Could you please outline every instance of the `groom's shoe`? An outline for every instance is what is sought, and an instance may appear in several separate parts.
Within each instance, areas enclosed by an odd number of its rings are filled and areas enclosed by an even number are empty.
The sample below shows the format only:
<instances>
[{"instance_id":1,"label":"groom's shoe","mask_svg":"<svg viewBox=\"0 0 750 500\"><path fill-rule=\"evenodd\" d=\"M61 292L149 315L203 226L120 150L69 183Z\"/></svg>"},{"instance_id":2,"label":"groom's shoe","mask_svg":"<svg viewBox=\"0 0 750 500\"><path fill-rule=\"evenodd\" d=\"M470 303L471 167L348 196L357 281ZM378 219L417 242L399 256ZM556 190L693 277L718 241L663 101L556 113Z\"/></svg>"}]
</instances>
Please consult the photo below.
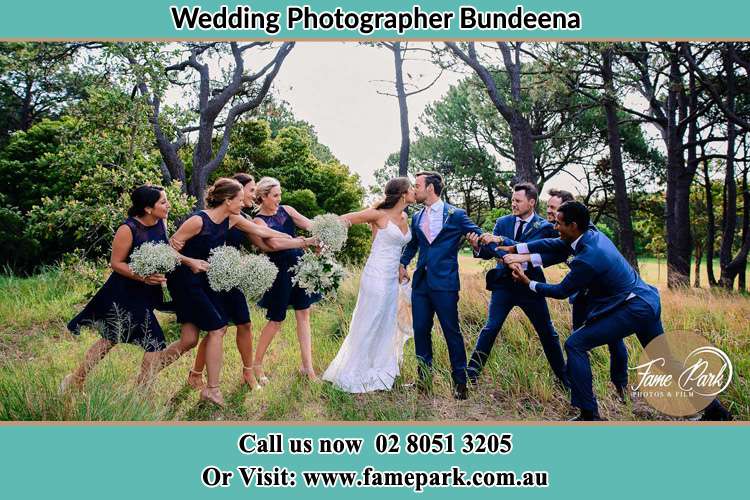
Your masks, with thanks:
<instances>
[{"instance_id":1,"label":"groom's shoe","mask_svg":"<svg viewBox=\"0 0 750 500\"><path fill-rule=\"evenodd\" d=\"M607 421L603 418L598 414L598 411L596 411L581 409L580 413L578 416L571 419L568 421Z\"/></svg>"},{"instance_id":2,"label":"groom's shoe","mask_svg":"<svg viewBox=\"0 0 750 500\"><path fill-rule=\"evenodd\" d=\"M714 399L708 406L704 411L703 415L701 416L700 421L732 421L733 417L731 413L722 405L718 399Z\"/></svg>"},{"instance_id":3,"label":"groom's shoe","mask_svg":"<svg viewBox=\"0 0 750 500\"><path fill-rule=\"evenodd\" d=\"M622 386L616 385L615 387L618 398L622 404L627 404L628 400L627 393L627 388L626 386Z\"/></svg>"},{"instance_id":4,"label":"groom's shoe","mask_svg":"<svg viewBox=\"0 0 750 500\"><path fill-rule=\"evenodd\" d=\"M467 386L464 382L463 384L459 383L454 386L454 398L457 400L466 400L468 397L468 393Z\"/></svg>"}]
</instances>

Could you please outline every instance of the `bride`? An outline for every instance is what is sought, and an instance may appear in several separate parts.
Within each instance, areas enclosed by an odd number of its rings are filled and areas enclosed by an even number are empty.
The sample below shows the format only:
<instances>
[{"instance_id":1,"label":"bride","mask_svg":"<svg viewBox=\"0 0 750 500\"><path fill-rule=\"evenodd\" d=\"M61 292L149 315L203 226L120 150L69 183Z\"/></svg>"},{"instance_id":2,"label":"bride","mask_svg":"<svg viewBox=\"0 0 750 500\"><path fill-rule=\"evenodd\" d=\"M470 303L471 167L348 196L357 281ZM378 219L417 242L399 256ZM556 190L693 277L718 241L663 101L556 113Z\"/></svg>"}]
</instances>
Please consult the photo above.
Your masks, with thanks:
<instances>
[{"instance_id":1,"label":"bride","mask_svg":"<svg viewBox=\"0 0 750 500\"><path fill-rule=\"evenodd\" d=\"M391 389L399 370L404 344L411 328L411 318L406 321L398 321L399 305L399 262L402 249L412 238L405 210L406 206L415 202L415 191L407 177L390 179L385 186L385 199L372 208L341 216L349 224L370 223L374 235L370 254L362 273L357 303L352 316L349 332L336 356L322 376L344 391L357 393Z\"/></svg>"}]
</instances>

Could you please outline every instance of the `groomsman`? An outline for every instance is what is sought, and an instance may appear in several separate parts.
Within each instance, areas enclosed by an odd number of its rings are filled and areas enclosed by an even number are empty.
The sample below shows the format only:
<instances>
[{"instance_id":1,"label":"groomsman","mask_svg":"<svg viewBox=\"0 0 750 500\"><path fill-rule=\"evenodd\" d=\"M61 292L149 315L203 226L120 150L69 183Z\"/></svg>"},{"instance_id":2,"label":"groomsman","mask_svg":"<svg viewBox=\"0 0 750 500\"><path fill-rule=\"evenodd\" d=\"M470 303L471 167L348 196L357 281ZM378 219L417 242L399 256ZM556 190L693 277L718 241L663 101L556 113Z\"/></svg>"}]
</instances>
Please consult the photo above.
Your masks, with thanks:
<instances>
[{"instance_id":1,"label":"groomsman","mask_svg":"<svg viewBox=\"0 0 750 500\"><path fill-rule=\"evenodd\" d=\"M583 204L574 201L563 204L558 208L556 229L560 232L560 239L532 241L524 249L529 252L546 252L556 247L569 246L574 256L570 264L570 271L560 284L548 284L529 279L518 264L514 264L513 277L539 296L564 299L581 290L588 290L588 304L585 324L573 332L565 343L571 392L571 403L580 409L580 415L574 420L601 420L592 386L592 375L588 352L595 347L613 342L635 333L639 341L644 347L654 338L664 332L660 318L661 308L658 290L645 283L605 235L591 228L589 211ZM704 418L727 420L732 416L715 400L707 409ZM511 253L519 249L515 246L508 249Z\"/></svg>"},{"instance_id":2,"label":"groomsman","mask_svg":"<svg viewBox=\"0 0 750 500\"><path fill-rule=\"evenodd\" d=\"M513 281L508 270L501 259L505 253L497 249L497 244L512 245L518 242L528 242L540 239L558 237L553 225L534 212L538 201L538 190L533 184L527 183L515 184L512 199L512 214L497 219L492 235L487 235L481 239L475 234L467 234L467 239L473 246L477 257L485 259L498 258L498 266L489 272L486 279L487 289L492 291L488 319L478 338L468 366L468 376L472 383L476 381L491 351L496 338L511 310L517 306L526 314L536 331L549 364L562 386L568 387L565 362L558 335L552 323L548 307L545 299ZM545 282L540 255L536 255L534 265L527 270L535 280Z\"/></svg>"},{"instance_id":3,"label":"groomsman","mask_svg":"<svg viewBox=\"0 0 750 500\"><path fill-rule=\"evenodd\" d=\"M628 375L627 371L628 355L627 349L623 340L619 339L608 345L610 356L610 379L615 388L620 400L625 404L627 391ZM586 318L587 312L587 290L583 290L568 297L572 311L572 329L574 330L582 326ZM552 225L556 224L556 214L558 209L563 203L575 200L573 194L565 190L552 189L548 190L549 198L547 202L546 218ZM534 257L528 254L521 255L517 254L508 254L503 258L506 265L525 262L537 262L542 261L546 267L561 260L545 253L539 257ZM570 248L566 246L563 251L566 259L569 254ZM555 230L555 238L560 234Z\"/></svg>"}]
</instances>

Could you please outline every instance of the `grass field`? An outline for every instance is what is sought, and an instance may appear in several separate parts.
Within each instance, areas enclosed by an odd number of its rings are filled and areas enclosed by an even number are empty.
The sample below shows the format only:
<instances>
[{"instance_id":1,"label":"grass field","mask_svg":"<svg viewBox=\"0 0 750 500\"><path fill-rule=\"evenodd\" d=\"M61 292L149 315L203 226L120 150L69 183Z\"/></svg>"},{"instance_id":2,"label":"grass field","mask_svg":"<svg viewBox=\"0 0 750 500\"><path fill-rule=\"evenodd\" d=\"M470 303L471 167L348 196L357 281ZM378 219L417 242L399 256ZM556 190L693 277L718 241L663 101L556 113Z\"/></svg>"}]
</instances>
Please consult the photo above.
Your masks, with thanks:
<instances>
[{"instance_id":1,"label":"grass field","mask_svg":"<svg viewBox=\"0 0 750 500\"><path fill-rule=\"evenodd\" d=\"M198 394L184 383L193 357L191 352L163 371L148 392L134 388L134 380L140 366L142 350L130 345L117 346L90 375L83 392L56 393L60 379L77 365L97 335L91 330L76 338L65 331L65 324L84 303L87 286L74 271L53 269L31 278L0 277L0 420L282 420L307 421L354 420L561 420L573 415L566 394L556 386L532 327L520 311L514 309L502 330L479 385L467 401L457 402L451 397L448 358L442 336L434 334L436 369L435 394L427 397L403 385L414 381L416 370L412 341L407 342L403 372L393 391L359 395L344 393L325 383L310 383L297 376L299 359L292 315L272 345L266 365L271 382L260 391L249 391L240 381L241 362L235 348L233 327L226 336L222 389L228 404L224 410L198 402ZM730 355L735 369L734 382L721 398L739 419L750 421L750 297L705 290L668 291L660 282L665 330L696 330ZM316 369L322 372L338 350L356 300L358 274L355 270L340 290L338 302L317 305L313 313L313 345ZM483 288L484 263L461 255L462 286L460 312L466 347L470 351L486 318L488 294ZM611 420L651 420L664 418L638 399L625 405L618 402L608 380L608 354L605 347L592 352L596 391L603 416ZM567 301L549 301L553 320L563 340L570 332L570 313ZM159 316L170 341L178 336L178 327L170 315ZM641 271L652 284L657 273L655 261L645 260ZM632 363L641 349L633 337L626 340ZM264 323L261 310L252 311L255 334ZM551 281L558 281L565 271L558 267L547 272Z\"/></svg>"}]
</instances>

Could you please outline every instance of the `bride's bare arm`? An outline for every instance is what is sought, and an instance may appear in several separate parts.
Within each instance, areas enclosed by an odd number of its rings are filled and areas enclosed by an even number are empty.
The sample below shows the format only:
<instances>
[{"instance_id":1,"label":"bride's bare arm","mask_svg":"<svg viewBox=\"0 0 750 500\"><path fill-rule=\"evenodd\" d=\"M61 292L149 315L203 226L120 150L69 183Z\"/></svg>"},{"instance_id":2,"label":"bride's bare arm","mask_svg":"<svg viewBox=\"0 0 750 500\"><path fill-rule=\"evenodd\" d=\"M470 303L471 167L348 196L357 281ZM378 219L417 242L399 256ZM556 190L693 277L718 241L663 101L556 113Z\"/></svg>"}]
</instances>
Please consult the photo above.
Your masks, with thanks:
<instances>
[{"instance_id":1,"label":"bride's bare arm","mask_svg":"<svg viewBox=\"0 0 750 500\"><path fill-rule=\"evenodd\" d=\"M374 208L368 208L361 211L349 213L340 216L340 219L349 225L365 223L374 223L384 215L380 211Z\"/></svg>"}]
</instances>

